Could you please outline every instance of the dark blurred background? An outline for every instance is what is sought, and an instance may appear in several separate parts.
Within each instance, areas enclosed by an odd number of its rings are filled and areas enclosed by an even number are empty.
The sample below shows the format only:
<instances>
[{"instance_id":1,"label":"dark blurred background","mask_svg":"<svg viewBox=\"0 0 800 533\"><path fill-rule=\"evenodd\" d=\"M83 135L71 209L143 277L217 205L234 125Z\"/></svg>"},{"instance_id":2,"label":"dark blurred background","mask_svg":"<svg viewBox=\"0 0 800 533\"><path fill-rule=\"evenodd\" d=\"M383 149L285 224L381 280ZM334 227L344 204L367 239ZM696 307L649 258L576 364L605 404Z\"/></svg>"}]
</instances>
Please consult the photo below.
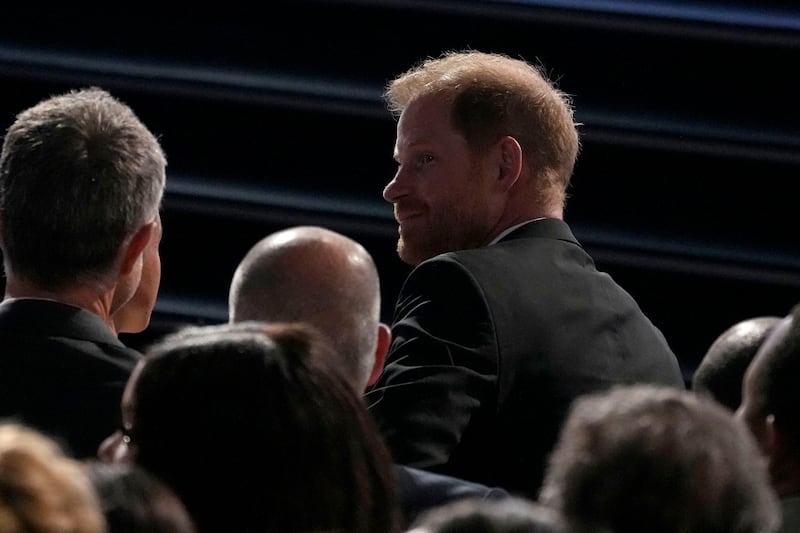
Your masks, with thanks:
<instances>
[{"instance_id":1,"label":"dark blurred background","mask_svg":"<svg viewBox=\"0 0 800 533\"><path fill-rule=\"evenodd\" d=\"M229 3L187 8L82 8L73 4L4 7L0 23L0 126L4 132L17 112L50 95L85 86L102 86L130 105L160 139L169 159L167 192L163 206L162 287L150 329L124 339L137 348L184 324L214 323L226 320L228 284L237 264L250 247L269 232L294 224L318 224L343 232L366 245L383 275L384 318L389 321L395 296L408 269L395 255L396 226L380 192L393 173L394 122L382 106L381 95L385 82L422 59L448 50L468 48L520 57L542 66L574 100L584 138L565 217L598 264L629 290L670 341L688 377L715 336L738 320L764 314L783 315L800 299L800 247L796 215L800 194L800 5L796 2L582 1L332 0L273 2L245 9Z\"/></svg>"}]
</instances>

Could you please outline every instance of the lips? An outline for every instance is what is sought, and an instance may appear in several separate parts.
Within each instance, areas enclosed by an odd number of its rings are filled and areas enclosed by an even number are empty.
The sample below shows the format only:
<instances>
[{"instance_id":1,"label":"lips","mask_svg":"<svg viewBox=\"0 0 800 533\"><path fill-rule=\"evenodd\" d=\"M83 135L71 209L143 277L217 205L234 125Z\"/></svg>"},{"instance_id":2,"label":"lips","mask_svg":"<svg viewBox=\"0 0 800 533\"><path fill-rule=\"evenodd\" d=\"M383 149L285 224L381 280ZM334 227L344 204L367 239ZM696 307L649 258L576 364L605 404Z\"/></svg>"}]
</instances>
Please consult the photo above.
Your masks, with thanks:
<instances>
[{"instance_id":1,"label":"lips","mask_svg":"<svg viewBox=\"0 0 800 533\"><path fill-rule=\"evenodd\" d=\"M407 208L401 208L395 205L394 213L395 219L401 225L406 222L412 219L417 218L423 215L425 213L421 210L411 210Z\"/></svg>"},{"instance_id":2,"label":"lips","mask_svg":"<svg viewBox=\"0 0 800 533\"><path fill-rule=\"evenodd\" d=\"M422 214L420 213L411 213L413 214L408 214L398 215L395 217L396 221L400 224L403 224L407 222L412 219L422 216Z\"/></svg>"}]
</instances>

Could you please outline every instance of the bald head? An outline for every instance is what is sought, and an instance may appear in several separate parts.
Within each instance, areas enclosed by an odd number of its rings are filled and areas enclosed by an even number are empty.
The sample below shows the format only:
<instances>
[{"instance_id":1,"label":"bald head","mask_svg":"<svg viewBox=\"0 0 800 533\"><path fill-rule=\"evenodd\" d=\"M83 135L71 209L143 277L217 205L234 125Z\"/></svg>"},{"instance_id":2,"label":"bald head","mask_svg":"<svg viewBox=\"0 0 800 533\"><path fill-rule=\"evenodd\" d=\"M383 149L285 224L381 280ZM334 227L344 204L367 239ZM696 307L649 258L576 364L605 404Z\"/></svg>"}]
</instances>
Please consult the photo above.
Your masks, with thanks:
<instances>
[{"instance_id":1,"label":"bald head","mask_svg":"<svg viewBox=\"0 0 800 533\"><path fill-rule=\"evenodd\" d=\"M770 332L781 319L776 316L763 316L748 319L738 322L719 335L709 348L695 371L692 382L692 390L710 396L733 411L737 409L741 401L742 382L748 366L755 356L758 350Z\"/></svg>"},{"instance_id":2,"label":"bald head","mask_svg":"<svg viewBox=\"0 0 800 533\"><path fill-rule=\"evenodd\" d=\"M380 286L376 267L370 255L364 247L344 235L316 226L299 226L280 231L266 237L253 246L240 263L233 277L229 295L229 322L239 322L248 320L271 321L297 321L310 323L331 341L342 358L341 365L348 376L352 376L357 390L362 391L366 386L373 368L380 316Z\"/></svg>"}]
</instances>

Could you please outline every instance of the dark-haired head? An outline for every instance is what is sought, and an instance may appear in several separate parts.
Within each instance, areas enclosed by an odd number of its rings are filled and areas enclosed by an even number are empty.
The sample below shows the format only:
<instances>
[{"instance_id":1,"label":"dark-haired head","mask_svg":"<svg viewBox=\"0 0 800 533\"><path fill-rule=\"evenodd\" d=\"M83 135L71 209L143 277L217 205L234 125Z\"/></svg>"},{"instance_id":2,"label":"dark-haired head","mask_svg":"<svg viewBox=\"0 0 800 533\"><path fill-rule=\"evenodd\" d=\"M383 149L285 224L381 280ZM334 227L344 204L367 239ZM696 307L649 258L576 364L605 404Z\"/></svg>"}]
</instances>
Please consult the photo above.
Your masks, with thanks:
<instances>
[{"instance_id":1,"label":"dark-haired head","mask_svg":"<svg viewBox=\"0 0 800 533\"><path fill-rule=\"evenodd\" d=\"M181 501L170 488L148 472L138 466L129 464L114 464L92 461L86 464L88 474L97 495L106 520L108 533L194 533L195 529L191 519Z\"/></svg>"},{"instance_id":2,"label":"dark-haired head","mask_svg":"<svg viewBox=\"0 0 800 533\"><path fill-rule=\"evenodd\" d=\"M742 399L742 384L746 370L761 345L781 318L776 316L761 316L743 320L733 325L720 334L710 346L694 373L692 381L692 390L711 397L734 412L739 406Z\"/></svg>"},{"instance_id":3,"label":"dark-haired head","mask_svg":"<svg viewBox=\"0 0 800 533\"><path fill-rule=\"evenodd\" d=\"M137 462L162 478L175 489L195 519L199 531L298 531L331 530L375 532L394 530L395 508L389 455L360 398L340 375L315 363L329 358L315 356L316 351L330 349L315 331L299 324L244 323L187 329L166 338L152 347L133 375L127 393L127 415Z\"/></svg>"},{"instance_id":4,"label":"dark-haired head","mask_svg":"<svg viewBox=\"0 0 800 533\"><path fill-rule=\"evenodd\" d=\"M430 510L418 519L410 533L568 533L567 527L560 516L554 510L535 502L520 498L512 497L499 500L468 499L451 502Z\"/></svg>"}]
</instances>

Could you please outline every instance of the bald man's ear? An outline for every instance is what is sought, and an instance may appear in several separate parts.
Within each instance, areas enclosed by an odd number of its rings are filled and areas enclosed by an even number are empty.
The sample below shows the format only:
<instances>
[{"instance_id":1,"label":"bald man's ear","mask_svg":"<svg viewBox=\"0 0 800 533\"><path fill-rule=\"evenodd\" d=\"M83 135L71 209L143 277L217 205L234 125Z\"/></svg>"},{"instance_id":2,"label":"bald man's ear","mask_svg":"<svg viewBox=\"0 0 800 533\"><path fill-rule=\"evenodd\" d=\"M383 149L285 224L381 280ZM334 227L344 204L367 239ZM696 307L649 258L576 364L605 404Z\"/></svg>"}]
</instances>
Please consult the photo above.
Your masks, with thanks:
<instances>
[{"instance_id":1,"label":"bald man's ear","mask_svg":"<svg viewBox=\"0 0 800 533\"><path fill-rule=\"evenodd\" d=\"M377 381L381 374L385 363L386 358L391 342L392 337L390 327L383 323L379 323L378 328L378 335L375 352L374 365L368 381L368 386L372 385Z\"/></svg>"},{"instance_id":2,"label":"bald man's ear","mask_svg":"<svg viewBox=\"0 0 800 533\"><path fill-rule=\"evenodd\" d=\"M774 415L771 414L766 417L764 436L764 449L769 458L779 465L783 464L787 457L791 457L796 453L794 449L794 444L784 431L779 427Z\"/></svg>"},{"instance_id":3,"label":"bald man's ear","mask_svg":"<svg viewBox=\"0 0 800 533\"><path fill-rule=\"evenodd\" d=\"M785 465L784 461L786 456L785 442L780 431L775 425L775 416L771 414L766 417L763 430L762 439L760 443L762 452L766 458L770 474L774 483L782 478Z\"/></svg>"}]
</instances>

